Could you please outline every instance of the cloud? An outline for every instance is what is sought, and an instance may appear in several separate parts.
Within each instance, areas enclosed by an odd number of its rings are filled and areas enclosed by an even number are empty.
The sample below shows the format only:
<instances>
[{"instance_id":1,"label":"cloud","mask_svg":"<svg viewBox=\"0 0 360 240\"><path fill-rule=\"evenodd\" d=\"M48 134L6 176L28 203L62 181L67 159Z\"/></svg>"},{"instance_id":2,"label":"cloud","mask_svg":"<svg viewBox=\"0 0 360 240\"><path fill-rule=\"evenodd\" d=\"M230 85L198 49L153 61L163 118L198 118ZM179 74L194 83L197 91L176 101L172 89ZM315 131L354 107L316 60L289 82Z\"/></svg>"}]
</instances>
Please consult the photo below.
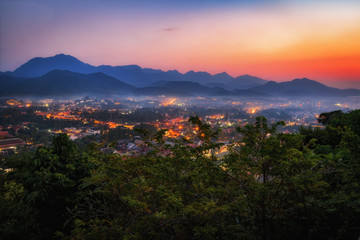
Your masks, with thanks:
<instances>
[{"instance_id":1,"label":"cloud","mask_svg":"<svg viewBox=\"0 0 360 240\"><path fill-rule=\"evenodd\" d=\"M163 28L162 31L169 32L177 31L179 29L175 27L166 27L168 28Z\"/></svg>"}]
</instances>

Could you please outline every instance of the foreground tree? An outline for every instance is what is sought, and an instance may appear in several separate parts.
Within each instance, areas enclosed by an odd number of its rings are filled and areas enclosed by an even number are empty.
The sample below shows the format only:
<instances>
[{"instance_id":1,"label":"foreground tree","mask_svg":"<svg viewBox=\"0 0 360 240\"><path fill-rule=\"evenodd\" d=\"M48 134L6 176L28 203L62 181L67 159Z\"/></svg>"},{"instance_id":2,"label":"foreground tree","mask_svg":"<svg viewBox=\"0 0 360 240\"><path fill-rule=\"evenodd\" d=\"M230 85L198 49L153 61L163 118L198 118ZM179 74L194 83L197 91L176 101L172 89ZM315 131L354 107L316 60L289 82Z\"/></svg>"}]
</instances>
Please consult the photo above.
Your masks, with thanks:
<instances>
[{"instance_id":1,"label":"foreground tree","mask_svg":"<svg viewBox=\"0 0 360 240\"><path fill-rule=\"evenodd\" d=\"M21 198L18 205L25 205L27 209L31 209L32 213L31 218L27 221L35 221L38 226L38 232L33 234L35 239L48 239L53 237L58 230L66 231L65 223L67 219L66 208L72 208L78 191L78 187L82 178L88 175L88 165L86 156L76 152L76 146L65 133L53 138L53 143L51 147L40 147L35 153L18 155L7 163L14 170L8 174L7 179L11 181L21 192Z\"/></svg>"},{"instance_id":2,"label":"foreground tree","mask_svg":"<svg viewBox=\"0 0 360 240\"><path fill-rule=\"evenodd\" d=\"M244 196L252 218L253 226L253 234L261 233L261 239L302 239L307 238L308 234L309 220L311 213L311 201L325 190L326 183L321 180L320 172L316 168L318 160L311 157L311 153L303 143L303 137L298 134L286 134L276 133L277 126L283 126L284 122L279 122L269 127L267 121L264 117L257 117L255 125L248 125L237 130L243 135L242 141L231 152L224 160L224 172L235 182L237 182L238 188L247 193Z\"/></svg>"},{"instance_id":3,"label":"foreground tree","mask_svg":"<svg viewBox=\"0 0 360 240\"><path fill-rule=\"evenodd\" d=\"M360 175L360 110L356 110L346 113L338 111L320 114L319 122L325 125L325 129L319 131L324 136L336 136L336 145L328 145L331 140L329 139L324 142L313 136L317 144L315 151L320 155L321 163L321 171L323 178L328 184L325 198L318 202L319 208L317 213L318 217L313 227L313 231L323 238L352 239L357 239L360 235L360 225L357 223L360 222Z\"/></svg>"},{"instance_id":4,"label":"foreground tree","mask_svg":"<svg viewBox=\"0 0 360 240\"><path fill-rule=\"evenodd\" d=\"M173 147L161 145L148 155L140 157L125 158L115 155L100 155L95 151L92 156L98 165L97 170L92 172L92 176L85 180L82 186L86 192L80 200L81 204L73 213L76 218L74 231L70 238L81 239L171 239L236 239L249 237L247 228L240 224L239 215L246 217L247 212L239 191L233 192L234 185L220 169L218 161L205 153L212 149L208 144L195 148L178 143ZM163 143L161 137L164 132L156 133L156 139L159 143ZM205 140L209 136L201 135ZM209 134L211 129L206 128Z\"/></svg>"}]
</instances>

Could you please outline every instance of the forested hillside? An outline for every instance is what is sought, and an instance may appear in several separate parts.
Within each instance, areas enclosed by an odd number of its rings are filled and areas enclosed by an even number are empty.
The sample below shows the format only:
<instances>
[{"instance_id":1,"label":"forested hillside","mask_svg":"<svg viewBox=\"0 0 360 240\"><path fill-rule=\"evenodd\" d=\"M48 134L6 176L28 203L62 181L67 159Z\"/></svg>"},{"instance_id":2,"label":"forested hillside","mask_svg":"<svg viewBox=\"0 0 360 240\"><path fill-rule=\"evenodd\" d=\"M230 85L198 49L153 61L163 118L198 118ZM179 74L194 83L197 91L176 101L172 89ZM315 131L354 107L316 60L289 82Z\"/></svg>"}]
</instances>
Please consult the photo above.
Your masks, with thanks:
<instances>
[{"instance_id":1,"label":"forested hillside","mask_svg":"<svg viewBox=\"0 0 360 240\"><path fill-rule=\"evenodd\" d=\"M320 114L319 122L327 127L321 129L301 128L299 134L286 134L276 131L284 122L271 124L263 117L258 117L255 124L236 129L243 140L229 147L229 153L220 158L214 151L222 145L216 139L218 132L194 116L188 120L199 129L198 136L202 141L202 145L196 146L189 144L193 139L184 139L173 146L166 145L163 137L165 129L153 135L145 135L144 140L153 150L137 157L128 157L100 152L101 143L92 143L83 151L65 135L57 135L50 147L39 147L36 151L20 153L2 163L3 167L0 177L0 239L263 239L359 239L360 232L360 109L346 113L339 111Z\"/></svg>"}]
</instances>

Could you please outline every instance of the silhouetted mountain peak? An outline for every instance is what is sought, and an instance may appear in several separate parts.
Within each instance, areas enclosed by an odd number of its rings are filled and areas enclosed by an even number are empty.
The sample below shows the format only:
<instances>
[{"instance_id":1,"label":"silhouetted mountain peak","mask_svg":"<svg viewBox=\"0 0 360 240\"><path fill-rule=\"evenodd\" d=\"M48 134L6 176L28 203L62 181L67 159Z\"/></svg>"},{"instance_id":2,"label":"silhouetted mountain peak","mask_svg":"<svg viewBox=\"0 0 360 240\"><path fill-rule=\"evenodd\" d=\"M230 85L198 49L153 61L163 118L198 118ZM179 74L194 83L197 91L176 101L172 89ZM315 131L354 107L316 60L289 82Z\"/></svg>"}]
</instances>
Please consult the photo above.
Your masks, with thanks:
<instances>
[{"instance_id":1,"label":"silhouetted mountain peak","mask_svg":"<svg viewBox=\"0 0 360 240\"><path fill-rule=\"evenodd\" d=\"M14 71L11 75L19 77L38 77L43 75L51 71L56 69L65 70L82 73L88 73L95 70L95 67L88 64L82 62L76 58L72 56L63 54L59 54L51 57L38 57L30 59L29 61L22 65Z\"/></svg>"},{"instance_id":2,"label":"silhouetted mountain peak","mask_svg":"<svg viewBox=\"0 0 360 240\"><path fill-rule=\"evenodd\" d=\"M139 71L143 69L139 66L134 64L130 65L125 65L120 67L127 70L133 71L136 70L134 71Z\"/></svg>"},{"instance_id":3,"label":"silhouetted mountain peak","mask_svg":"<svg viewBox=\"0 0 360 240\"><path fill-rule=\"evenodd\" d=\"M167 73L173 73L178 74L180 73L176 70L168 70Z\"/></svg>"},{"instance_id":4,"label":"silhouetted mountain peak","mask_svg":"<svg viewBox=\"0 0 360 240\"><path fill-rule=\"evenodd\" d=\"M64 54L65 53L62 53L55 55L51 57L48 58L53 58L57 59L55 58L62 59L71 60L75 60L80 62L81 61L76 58L70 55Z\"/></svg>"},{"instance_id":5,"label":"silhouetted mountain peak","mask_svg":"<svg viewBox=\"0 0 360 240\"><path fill-rule=\"evenodd\" d=\"M238 79L242 78L246 78L247 79L251 78L258 79L262 79L248 74L243 74L245 75L241 75L235 78L240 78Z\"/></svg>"},{"instance_id":6,"label":"silhouetted mountain peak","mask_svg":"<svg viewBox=\"0 0 360 240\"><path fill-rule=\"evenodd\" d=\"M201 83L209 81L212 77L213 76L209 73L200 71L198 72L192 71L190 71L184 74L181 80L190 81L199 82Z\"/></svg>"},{"instance_id":7,"label":"silhouetted mountain peak","mask_svg":"<svg viewBox=\"0 0 360 240\"><path fill-rule=\"evenodd\" d=\"M236 81L239 85L239 83L243 83L243 87L247 88L252 87L259 85L261 85L266 83L269 81L260 78L258 77L253 76L246 74L244 75L242 75L235 78Z\"/></svg>"},{"instance_id":8,"label":"silhouetted mountain peak","mask_svg":"<svg viewBox=\"0 0 360 240\"><path fill-rule=\"evenodd\" d=\"M208 75L212 75L207 72L203 71L195 71L191 70L187 72L186 71L185 75L204 75L202 74Z\"/></svg>"},{"instance_id":9,"label":"silhouetted mountain peak","mask_svg":"<svg viewBox=\"0 0 360 240\"><path fill-rule=\"evenodd\" d=\"M38 57L30 59L29 61L20 67L25 66L29 64L39 64L49 62L53 62L60 63L58 62L78 63L82 63L81 61L74 57L70 55L66 55L62 53L49 57Z\"/></svg>"},{"instance_id":10,"label":"silhouetted mountain peak","mask_svg":"<svg viewBox=\"0 0 360 240\"><path fill-rule=\"evenodd\" d=\"M215 74L214 77L223 78L227 78L225 79L232 78L229 74L225 72L220 72L222 73Z\"/></svg>"},{"instance_id":11,"label":"silhouetted mountain peak","mask_svg":"<svg viewBox=\"0 0 360 240\"><path fill-rule=\"evenodd\" d=\"M295 79L287 83L290 83L298 85L314 86L321 87L325 87L327 86L316 81L306 78L298 78L300 79Z\"/></svg>"},{"instance_id":12,"label":"silhouetted mountain peak","mask_svg":"<svg viewBox=\"0 0 360 240\"><path fill-rule=\"evenodd\" d=\"M349 96L360 95L360 90L343 90L329 87L316 81L305 78L295 79L291 81L283 82L279 83L273 82L269 82L263 85L252 88L252 90L262 93L264 93L276 96L303 96L320 97L318 96L325 97L334 97Z\"/></svg>"}]
</instances>

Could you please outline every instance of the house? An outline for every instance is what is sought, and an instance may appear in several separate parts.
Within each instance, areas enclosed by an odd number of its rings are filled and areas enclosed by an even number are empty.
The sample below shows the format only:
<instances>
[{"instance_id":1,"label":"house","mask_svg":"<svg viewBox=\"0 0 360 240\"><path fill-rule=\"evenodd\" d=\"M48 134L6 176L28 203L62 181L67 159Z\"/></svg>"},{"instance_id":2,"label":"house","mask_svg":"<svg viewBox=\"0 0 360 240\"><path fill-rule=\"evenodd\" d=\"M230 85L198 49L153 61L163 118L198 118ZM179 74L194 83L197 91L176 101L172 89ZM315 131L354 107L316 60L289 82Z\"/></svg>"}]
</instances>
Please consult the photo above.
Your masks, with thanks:
<instances>
[{"instance_id":1,"label":"house","mask_svg":"<svg viewBox=\"0 0 360 240\"><path fill-rule=\"evenodd\" d=\"M12 138L14 137L7 132L9 131L0 131L0 139L3 139Z\"/></svg>"},{"instance_id":2,"label":"house","mask_svg":"<svg viewBox=\"0 0 360 240\"><path fill-rule=\"evenodd\" d=\"M11 149L15 149L19 146L21 145L25 145L25 142L22 140L18 138L9 138L7 139L0 139L0 151Z\"/></svg>"}]
</instances>

